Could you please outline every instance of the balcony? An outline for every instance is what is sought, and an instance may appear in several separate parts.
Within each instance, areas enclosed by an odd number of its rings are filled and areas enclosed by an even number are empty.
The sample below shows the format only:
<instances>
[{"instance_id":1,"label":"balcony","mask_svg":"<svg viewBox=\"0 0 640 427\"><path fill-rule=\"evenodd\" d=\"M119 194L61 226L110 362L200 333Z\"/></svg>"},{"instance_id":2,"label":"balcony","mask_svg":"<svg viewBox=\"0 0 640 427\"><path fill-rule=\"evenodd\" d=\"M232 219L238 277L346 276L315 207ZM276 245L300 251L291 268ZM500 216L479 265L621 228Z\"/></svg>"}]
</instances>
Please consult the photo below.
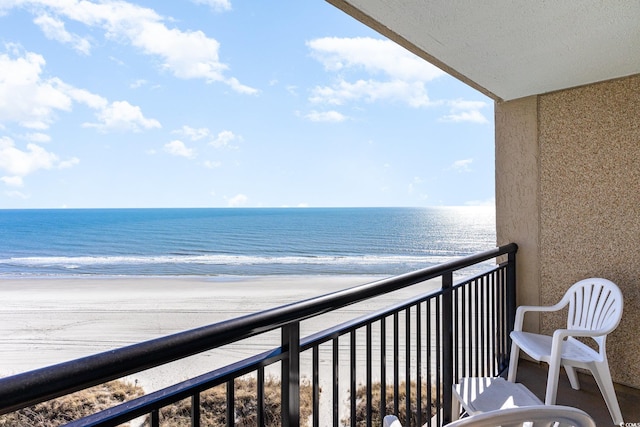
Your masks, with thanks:
<instances>
[{"instance_id":1,"label":"balcony","mask_svg":"<svg viewBox=\"0 0 640 427\"><path fill-rule=\"evenodd\" d=\"M186 403L191 426L206 425L205 391L221 386L225 396L223 408L218 408L224 425L236 425L240 415L250 413L251 425L268 425L267 383L279 384L280 415L284 426L379 425L380 414L397 413L409 425L441 426L449 422L451 407L451 386L458 378L466 376L497 376L505 371L509 353L508 336L515 311L515 244L502 247L438 266L367 284L245 316L22 374L0 379L0 414L4 414L137 372L178 361L205 352L212 352L245 342L258 335L273 334L279 343L271 349L257 349L253 356L83 418L68 422L68 426L117 426L135 420L145 420L148 426L161 426L169 408L177 402ZM305 320L328 313L399 290L416 288L416 295L410 299L343 322L301 338ZM599 393L587 377L583 391L559 392L558 404L571 395L568 404L586 409L602 426L612 423ZM537 365L524 363L518 378L536 394L544 393L544 376ZM618 391L623 414L631 421L640 420L634 402L638 390L620 387ZM255 384L255 407L249 408L235 403L238 384L248 379ZM465 268L484 265L482 273L466 277ZM301 411L301 399L311 402L307 410ZM437 283L431 290L424 290L424 283Z\"/></svg>"}]
</instances>

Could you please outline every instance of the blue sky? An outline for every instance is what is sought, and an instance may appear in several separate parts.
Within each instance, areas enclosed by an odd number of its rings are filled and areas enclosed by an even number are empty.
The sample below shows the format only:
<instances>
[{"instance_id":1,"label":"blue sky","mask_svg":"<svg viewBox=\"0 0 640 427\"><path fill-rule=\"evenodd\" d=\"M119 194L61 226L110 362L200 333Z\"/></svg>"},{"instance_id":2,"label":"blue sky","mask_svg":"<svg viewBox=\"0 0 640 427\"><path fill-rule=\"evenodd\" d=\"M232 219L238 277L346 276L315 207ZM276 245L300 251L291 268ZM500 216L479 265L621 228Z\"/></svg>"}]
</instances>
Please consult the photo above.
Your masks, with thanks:
<instances>
[{"instance_id":1,"label":"blue sky","mask_svg":"<svg viewBox=\"0 0 640 427\"><path fill-rule=\"evenodd\" d=\"M0 208L196 207L365 206L429 206L493 204L494 197L493 101L417 57L322 0L253 1L215 0L130 1L64 0L3 0L0 4Z\"/></svg>"}]
</instances>

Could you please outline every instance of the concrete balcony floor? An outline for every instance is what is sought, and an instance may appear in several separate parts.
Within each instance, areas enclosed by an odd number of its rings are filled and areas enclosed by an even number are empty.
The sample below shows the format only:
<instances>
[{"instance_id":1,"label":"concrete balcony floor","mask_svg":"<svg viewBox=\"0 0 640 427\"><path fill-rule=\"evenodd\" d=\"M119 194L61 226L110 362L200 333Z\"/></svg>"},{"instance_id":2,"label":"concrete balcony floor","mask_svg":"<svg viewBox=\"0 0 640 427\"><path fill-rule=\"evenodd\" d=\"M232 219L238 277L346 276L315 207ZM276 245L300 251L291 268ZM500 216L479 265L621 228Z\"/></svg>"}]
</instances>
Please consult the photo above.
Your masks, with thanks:
<instances>
[{"instance_id":1,"label":"concrete balcony floor","mask_svg":"<svg viewBox=\"0 0 640 427\"><path fill-rule=\"evenodd\" d=\"M592 376L586 373L579 373L581 389L576 391L572 389L565 373L561 370L557 399L557 404L580 408L593 417L598 427L614 425L603 398L596 383ZM521 382L543 401L545 392L548 368L548 364L540 364L524 360L520 360L517 376L517 382ZM615 384L616 393L625 423L633 423L640 426L640 390L622 385Z\"/></svg>"}]
</instances>

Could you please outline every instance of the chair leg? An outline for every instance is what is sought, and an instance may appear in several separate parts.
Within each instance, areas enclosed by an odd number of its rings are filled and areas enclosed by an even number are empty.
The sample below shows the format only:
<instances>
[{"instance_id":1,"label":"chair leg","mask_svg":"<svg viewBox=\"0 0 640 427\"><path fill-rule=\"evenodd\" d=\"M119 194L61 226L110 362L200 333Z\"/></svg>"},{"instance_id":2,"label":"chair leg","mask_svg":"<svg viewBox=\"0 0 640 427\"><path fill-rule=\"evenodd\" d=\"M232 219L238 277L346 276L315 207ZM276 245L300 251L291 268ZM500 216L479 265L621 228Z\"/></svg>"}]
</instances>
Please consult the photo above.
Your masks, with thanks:
<instances>
[{"instance_id":1,"label":"chair leg","mask_svg":"<svg viewBox=\"0 0 640 427\"><path fill-rule=\"evenodd\" d=\"M572 366L564 365L565 370L568 378L570 382L571 386L574 390L580 390L580 385L578 377L574 367Z\"/></svg>"},{"instance_id":2,"label":"chair leg","mask_svg":"<svg viewBox=\"0 0 640 427\"><path fill-rule=\"evenodd\" d=\"M593 375L600 390L611 415L614 425L623 425L623 419L613 384L608 365L605 359L605 362L598 363L594 363L591 370Z\"/></svg>"},{"instance_id":3,"label":"chair leg","mask_svg":"<svg viewBox=\"0 0 640 427\"><path fill-rule=\"evenodd\" d=\"M559 378L560 364L559 362L555 363L550 363L549 368L547 381L547 385L545 395L545 405L555 405L556 401L557 394L557 390Z\"/></svg>"},{"instance_id":4,"label":"chair leg","mask_svg":"<svg viewBox=\"0 0 640 427\"><path fill-rule=\"evenodd\" d=\"M512 382L516 382L517 369L518 365L519 353L519 348L516 343L512 342L512 345L509 366L507 381Z\"/></svg>"},{"instance_id":5,"label":"chair leg","mask_svg":"<svg viewBox=\"0 0 640 427\"><path fill-rule=\"evenodd\" d=\"M455 393L451 393L453 394L452 399L452 409L451 420L452 422L458 420L460 416L461 409L460 408L460 403Z\"/></svg>"}]
</instances>

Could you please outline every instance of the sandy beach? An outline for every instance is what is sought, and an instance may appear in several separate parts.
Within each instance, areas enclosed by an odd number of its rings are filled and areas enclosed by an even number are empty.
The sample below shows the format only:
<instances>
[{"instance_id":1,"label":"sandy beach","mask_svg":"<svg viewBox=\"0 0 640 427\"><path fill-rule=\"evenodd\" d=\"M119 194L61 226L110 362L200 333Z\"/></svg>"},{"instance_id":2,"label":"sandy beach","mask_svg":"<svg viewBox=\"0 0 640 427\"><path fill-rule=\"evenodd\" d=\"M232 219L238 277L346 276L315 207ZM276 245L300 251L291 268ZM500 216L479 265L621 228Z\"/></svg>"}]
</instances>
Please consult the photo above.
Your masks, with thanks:
<instances>
[{"instance_id":1,"label":"sandy beach","mask_svg":"<svg viewBox=\"0 0 640 427\"><path fill-rule=\"evenodd\" d=\"M0 307L0 376L11 375L201 326L380 279L372 276L263 276L254 278L206 278L202 277L156 278L82 278L56 279L14 279L0 281L2 300ZM152 370L133 375L129 378L151 391L244 358L278 345L278 334L267 334L245 342L233 345ZM319 319L311 319L302 323L300 333L304 336L414 295L416 289L398 291L379 300L354 305L326 315ZM433 288L435 283L421 285L422 290Z\"/></svg>"}]
</instances>

